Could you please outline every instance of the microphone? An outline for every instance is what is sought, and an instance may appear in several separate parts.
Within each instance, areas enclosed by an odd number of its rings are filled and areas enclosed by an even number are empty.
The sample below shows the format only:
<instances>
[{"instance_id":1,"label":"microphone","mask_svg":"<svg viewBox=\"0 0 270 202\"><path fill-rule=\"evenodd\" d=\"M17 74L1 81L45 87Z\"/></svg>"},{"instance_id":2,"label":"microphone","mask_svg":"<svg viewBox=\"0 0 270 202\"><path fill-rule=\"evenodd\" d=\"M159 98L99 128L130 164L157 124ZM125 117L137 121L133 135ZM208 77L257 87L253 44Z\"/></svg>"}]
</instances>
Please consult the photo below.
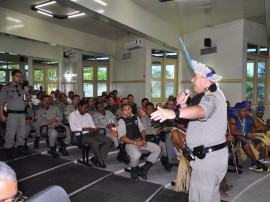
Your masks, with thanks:
<instances>
[{"instance_id":1,"label":"microphone","mask_svg":"<svg viewBox=\"0 0 270 202\"><path fill-rule=\"evenodd\" d=\"M184 91L185 95L187 95L191 92L190 91L189 89L185 89ZM177 102L177 106L180 106L180 104L181 103Z\"/></svg>"}]
</instances>

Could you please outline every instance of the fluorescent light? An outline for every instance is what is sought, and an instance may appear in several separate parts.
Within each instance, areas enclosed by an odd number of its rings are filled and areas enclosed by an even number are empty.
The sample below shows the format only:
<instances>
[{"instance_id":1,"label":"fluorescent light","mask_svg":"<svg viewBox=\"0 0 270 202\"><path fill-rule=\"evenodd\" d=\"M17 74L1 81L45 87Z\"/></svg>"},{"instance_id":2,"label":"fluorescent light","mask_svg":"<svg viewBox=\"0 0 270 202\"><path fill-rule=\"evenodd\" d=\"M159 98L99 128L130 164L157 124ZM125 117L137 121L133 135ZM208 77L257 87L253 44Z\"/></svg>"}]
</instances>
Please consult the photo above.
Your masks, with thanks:
<instances>
[{"instance_id":1,"label":"fluorescent light","mask_svg":"<svg viewBox=\"0 0 270 202\"><path fill-rule=\"evenodd\" d=\"M48 2L44 2L36 6L35 7L35 8L39 8L42 7L56 3L56 1L50 1Z\"/></svg>"},{"instance_id":2,"label":"fluorescent light","mask_svg":"<svg viewBox=\"0 0 270 202\"><path fill-rule=\"evenodd\" d=\"M52 12L44 9L37 9L39 10L49 14L52 14Z\"/></svg>"},{"instance_id":3,"label":"fluorescent light","mask_svg":"<svg viewBox=\"0 0 270 202\"><path fill-rule=\"evenodd\" d=\"M69 13L68 16L70 15L74 15L75 14L80 13L80 11L74 11L76 12Z\"/></svg>"},{"instance_id":4,"label":"fluorescent light","mask_svg":"<svg viewBox=\"0 0 270 202\"><path fill-rule=\"evenodd\" d=\"M93 1L103 6L107 6L107 3L101 0L95 0Z\"/></svg>"},{"instance_id":5,"label":"fluorescent light","mask_svg":"<svg viewBox=\"0 0 270 202\"><path fill-rule=\"evenodd\" d=\"M104 12L104 9L100 9L98 10L95 11L101 14L105 13Z\"/></svg>"},{"instance_id":6,"label":"fluorescent light","mask_svg":"<svg viewBox=\"0 0 270 202\"><path fill-rule=\"evenodd\" d=\"M14 18L6 17L7 20L13 21L19 23L21 23L23 21L15 19Z\"/></svg>"},{"instance_id":7,"label":"fluorescent light","mask_svg":"<svg viewBox=\"0 0 270 202\"><path fill-rule=\"evenodd\" d=\"M86 14L84 13L80 13L73 15L69 15L68 18L72 18L82 16Z\"/></svg>"},{"instance_id":8,"label":"fluorescent light","mask_svg":"<svg viewBox=\"0 0 270 202\"><path fill-rule=\"evenodd\" d=\"M37 10L38 13L49 16L49 17L53 17L54 16L50 14L43 11Z\"/></svg>"}]
</instances>

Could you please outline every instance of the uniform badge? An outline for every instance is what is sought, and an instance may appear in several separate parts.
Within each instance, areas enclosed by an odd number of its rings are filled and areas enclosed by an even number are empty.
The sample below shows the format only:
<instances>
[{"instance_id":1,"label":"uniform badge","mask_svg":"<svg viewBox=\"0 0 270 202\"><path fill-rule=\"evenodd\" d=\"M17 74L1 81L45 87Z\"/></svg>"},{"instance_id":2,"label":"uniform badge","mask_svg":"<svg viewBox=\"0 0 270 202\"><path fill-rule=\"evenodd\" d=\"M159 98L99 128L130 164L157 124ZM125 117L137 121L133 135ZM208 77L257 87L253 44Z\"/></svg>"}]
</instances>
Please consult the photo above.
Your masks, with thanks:
<instances>
[{"instance_id":1,"label":"uniform badge","mask_svg":"<svg viewBox=\"0 0 270 202\"><path fill-rule=\"evenodd\" d=\"M210 101L212 99L210 97L206 97L205 100L206 101Z\"/></svg>"}]
</instances>

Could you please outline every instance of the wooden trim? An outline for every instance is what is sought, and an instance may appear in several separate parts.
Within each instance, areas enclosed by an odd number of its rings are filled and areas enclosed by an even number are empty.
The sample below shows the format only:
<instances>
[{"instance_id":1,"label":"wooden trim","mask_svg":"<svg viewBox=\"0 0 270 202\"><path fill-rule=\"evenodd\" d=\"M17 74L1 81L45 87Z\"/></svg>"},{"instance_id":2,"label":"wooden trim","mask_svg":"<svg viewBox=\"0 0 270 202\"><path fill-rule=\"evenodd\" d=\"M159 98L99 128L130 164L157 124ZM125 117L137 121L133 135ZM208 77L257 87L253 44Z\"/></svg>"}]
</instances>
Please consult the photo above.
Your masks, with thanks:
<instances>
[{"instance_id":1,"label":"wooden trim","mask_svg":"<svg viewBox=\"0 0 270 202\"><path fill-rule=\"evenodd\" d=\"M241 79L223 79L218 83L242 83L243 80ZM183 80L182 79L181 84L191 84L191 81L189 80Z\"/></svg>"},{"instance_id":2,"label":"wooden trim","mask_svg":"<svg viewBox=\"0 0 270 202\"><path fill-rule=\"evenodd\" d=\"M147 81L143 80L123 80L119 81L112 81L112 83L144 83Z\"/></svg>"}]
</instances>

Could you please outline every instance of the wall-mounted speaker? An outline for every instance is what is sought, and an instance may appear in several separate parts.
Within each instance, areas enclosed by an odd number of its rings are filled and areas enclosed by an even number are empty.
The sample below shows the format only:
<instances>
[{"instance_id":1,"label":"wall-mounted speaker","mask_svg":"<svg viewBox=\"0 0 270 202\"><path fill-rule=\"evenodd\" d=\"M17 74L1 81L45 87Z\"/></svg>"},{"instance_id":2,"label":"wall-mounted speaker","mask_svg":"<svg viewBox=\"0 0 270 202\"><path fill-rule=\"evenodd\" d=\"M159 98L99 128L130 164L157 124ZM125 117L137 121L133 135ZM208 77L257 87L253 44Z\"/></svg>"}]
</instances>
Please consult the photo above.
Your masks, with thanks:
<instances>
[{"instance_id":1,"label":"wall-mounted speaker","mask_svg":"<svg viewBox=\"0 0 270 202\"><path fill-rule=\"evenodd\" d=\"M211 39L209 38L205 38L204 41L204 46L207 47L211 47Z\"/></svg>"}]
</instances>

